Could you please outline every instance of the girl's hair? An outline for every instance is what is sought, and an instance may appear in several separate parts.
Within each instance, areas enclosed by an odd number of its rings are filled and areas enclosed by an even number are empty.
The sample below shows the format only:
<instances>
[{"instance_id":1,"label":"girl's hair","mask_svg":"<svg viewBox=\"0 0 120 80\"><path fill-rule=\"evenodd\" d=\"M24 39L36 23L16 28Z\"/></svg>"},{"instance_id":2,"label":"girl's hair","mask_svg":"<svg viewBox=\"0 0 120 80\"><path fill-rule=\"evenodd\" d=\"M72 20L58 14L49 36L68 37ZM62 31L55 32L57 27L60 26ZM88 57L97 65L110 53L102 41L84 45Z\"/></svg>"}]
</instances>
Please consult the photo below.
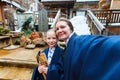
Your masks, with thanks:
<instances>
[{"instance_id":1,"label":"girl's hair","mask_svg":"<svg viewBox=\"0 0 120 80\"><path fill-rule=\"evenodd\" d=\"M55 31L56 30L52 28L52 29L47 30L46 35L47 37L47 32L53 31L54 33ZM56 37L58 36L56 35L55 33Z\"/></svg>"},{"instance_id":2,"label":"girl's hair","mask_svg":"<svg viewBox=\"0 0 120 80\"><path fill-rule=\"evenodd\" d=\"M72 23L67 19L63 17L60 18L60 20L59 18L57 22L62 21L66 22L67 24L70 28L73 33L74 29Z\"/></svg>"},{"instance_id":3,"label":"girl's hair","mask_svg":"<svg viewBox=\"0 0 120 80\"><path fill-rule=\"evenodd\" d=\"M48 29L46 33L50 31L56 32L55 31L55 29Z\"/></svg>"}]
</instances>

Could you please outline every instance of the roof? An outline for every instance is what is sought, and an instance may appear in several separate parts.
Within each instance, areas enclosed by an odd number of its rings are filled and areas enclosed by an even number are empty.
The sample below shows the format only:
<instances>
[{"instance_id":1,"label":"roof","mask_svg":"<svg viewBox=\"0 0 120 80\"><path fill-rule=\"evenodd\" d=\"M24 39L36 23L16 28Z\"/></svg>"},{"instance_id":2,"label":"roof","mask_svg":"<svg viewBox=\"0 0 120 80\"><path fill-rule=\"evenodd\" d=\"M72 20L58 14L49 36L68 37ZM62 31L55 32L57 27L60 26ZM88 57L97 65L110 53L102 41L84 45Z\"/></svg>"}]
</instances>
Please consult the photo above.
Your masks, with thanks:
<instances>
[{"instance_id":1,"label":"roof","mask_svg":"<svg viewBox=\"0 0 120 80\"><path fill-rule=\"evenodd\" d=\"M41 0L41 2L54 2L65 1L76 1L74 0Z\"/></svg>"},{"instance_id":2,"label":"roof","mask_svg":"<svg viewBox=\"0 0 120 80\"><path fill-rule=\"evenodd\" d=\"M98 1L100 0L76 0L76 2L89 2Z\"/></svg>"},{"instance_id":3,"label":"roof","mask_svg":"<svg viewBox=\"0 0 120 80\"><path fill-rule=\"evenodd\" d=\"M2 1L10 4L18 8L19 10L24 11L26 10L24 7L17 3L13 1L7 0L2 0Z\"/></svg>"},{"instance_id":4,"label":"roof","mask_svg":"<svg viewBox=\"0 0 120 80\"><path fill-rule=\"evenodd\" d=\"M69 6L71 8L74 6L75 0L42 0L44 1L41 0L42 3L46 6L48 6L52 8L57 8L61 7L65 8Z\"/></svg>"}]
</instances>

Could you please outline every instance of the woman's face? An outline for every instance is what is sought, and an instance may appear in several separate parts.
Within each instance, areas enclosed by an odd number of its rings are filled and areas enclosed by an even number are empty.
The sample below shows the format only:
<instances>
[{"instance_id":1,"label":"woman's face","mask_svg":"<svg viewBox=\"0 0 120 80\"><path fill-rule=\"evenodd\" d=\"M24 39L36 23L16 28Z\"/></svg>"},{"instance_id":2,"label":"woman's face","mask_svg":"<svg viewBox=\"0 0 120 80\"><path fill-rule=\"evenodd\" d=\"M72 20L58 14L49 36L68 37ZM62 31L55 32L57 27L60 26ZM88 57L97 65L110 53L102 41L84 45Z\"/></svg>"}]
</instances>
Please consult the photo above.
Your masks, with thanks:
<instances>
[{"instance_id":1,"label":"woman's face","mask_svg":"<svg viewBox=\"0 0 120 80\"><path fill-rule=\"evenodd\" d=\"M56 24L56 34L59 40L66 41L72 32L70 28L66 22L64 21L58 21Z\"/></svg>"},{"instance_id":2,"label":"woman's face","mask_svg":"<svg viewBox=\"0 0 120 80\"><path fill-rule=\"evenodd\" d=\"M56 47L55 46L57 43L57 39L56 35L54 31L49 31L48 33L47 31L46 40L46 41L50 48Z\"/></svg>"}]
</instances>

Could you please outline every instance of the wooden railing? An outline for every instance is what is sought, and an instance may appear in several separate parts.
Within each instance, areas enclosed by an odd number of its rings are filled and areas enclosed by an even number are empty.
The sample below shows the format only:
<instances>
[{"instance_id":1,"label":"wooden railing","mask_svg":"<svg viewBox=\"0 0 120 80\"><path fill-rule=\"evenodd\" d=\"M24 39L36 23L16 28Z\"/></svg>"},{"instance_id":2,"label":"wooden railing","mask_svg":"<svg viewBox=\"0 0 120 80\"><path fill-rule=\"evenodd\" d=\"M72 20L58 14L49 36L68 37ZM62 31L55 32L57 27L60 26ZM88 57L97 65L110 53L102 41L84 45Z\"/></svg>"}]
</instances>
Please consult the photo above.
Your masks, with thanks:
<instances>
[{"instance_id":1,"label":"wooden railing","mask_svg":"<svg viewBox=\"0 0 120 80\"><path fill-rule=\"evenodd\" d=\"M50 28L54 28L55 26L55 24L60 17L61 15L61 10L59 9L54 19Z\"/></svg>"},{"instance_id":2,"label":"wooden railing","mask_svg":"<svg viewBox=\"0 0 120 80\"><path fill-rule=\"evenodd\" d=\"M115 35L117 33L114 33L108 30L108 29L103 26L103 25L99 20L94 14L91 10L87 10L86 12L87 22L90 28L91 33L94 34L104 35L108 36L111 35Z\"/></svg>"},{"instance_id":3,"label":"wooden railing","mask_svg":"<svg viewBox=\"0 0 120 80\"><path fill-rule=\"evenodd\" d=\"M90 28L91 33L94 34L102 34L102 32L105 28L99 21L97 18L98 17L94 17L96 16L89 10L88 9L86 13L87 21L87 22Z\"/></svg>"},{"instance_id":4,"label":"wooden railing","mask_svg":"<svg viewBox=\"0 0 120 80\"><path fill-rule=\"evenodd\" d=\"M98 19L101 23L105 24L105 27L109 26L111 23L120 23L120 10L92 10L92 11L94 14Z\"/></svg>"}]
</instances>

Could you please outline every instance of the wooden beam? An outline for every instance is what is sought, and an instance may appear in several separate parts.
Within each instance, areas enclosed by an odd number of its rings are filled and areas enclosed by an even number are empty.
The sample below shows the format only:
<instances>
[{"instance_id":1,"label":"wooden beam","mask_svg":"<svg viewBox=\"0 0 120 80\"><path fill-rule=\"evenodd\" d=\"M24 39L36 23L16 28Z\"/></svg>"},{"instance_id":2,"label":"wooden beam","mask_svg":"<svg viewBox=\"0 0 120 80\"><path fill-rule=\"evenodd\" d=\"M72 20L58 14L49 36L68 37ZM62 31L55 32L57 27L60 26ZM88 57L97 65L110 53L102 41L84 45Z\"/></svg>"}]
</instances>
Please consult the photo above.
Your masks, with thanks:
<instances>
[{"instance_id":1,"label":"wooden beam","mask_svg":"<svg viewBox=\"0 0 120 80\"><path fill-rule=\"evenodd\" d=\"M5 4L1 2L0 5L1 3L0 8L0 22L2 23L2 27L5 28L5 23L4 10L3 11L4 7Z\"/></svg>"}]
</instances>

